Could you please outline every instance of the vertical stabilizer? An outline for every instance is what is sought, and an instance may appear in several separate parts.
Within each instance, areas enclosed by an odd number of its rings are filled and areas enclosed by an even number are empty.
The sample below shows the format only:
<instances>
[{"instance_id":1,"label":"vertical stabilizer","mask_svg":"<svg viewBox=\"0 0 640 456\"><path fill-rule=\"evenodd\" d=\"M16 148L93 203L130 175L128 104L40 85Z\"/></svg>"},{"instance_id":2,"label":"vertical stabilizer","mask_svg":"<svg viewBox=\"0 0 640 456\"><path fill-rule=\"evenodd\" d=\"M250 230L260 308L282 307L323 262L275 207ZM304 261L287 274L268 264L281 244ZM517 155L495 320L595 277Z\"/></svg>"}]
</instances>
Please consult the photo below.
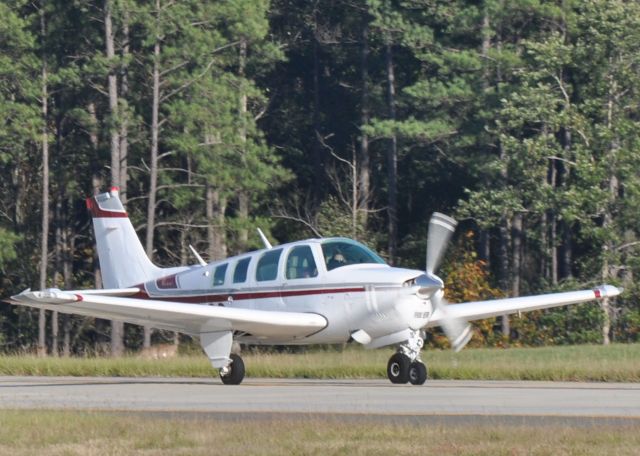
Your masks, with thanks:
<instances>
[{"instance_id":1,"label":"vertical stabilizer","mask_svg":"<svg viewBox=\"0 0 640 456\"><path fill-rule=\"evenodd\" d=\"M157 267L149 260L125 210L119 198L118 188L112 188L110 192L105 193L86 199L87 206L92 216L104 289L124 288L140 284L156 278L162 275L162 269Z\"/></svg>"}]
</instances>

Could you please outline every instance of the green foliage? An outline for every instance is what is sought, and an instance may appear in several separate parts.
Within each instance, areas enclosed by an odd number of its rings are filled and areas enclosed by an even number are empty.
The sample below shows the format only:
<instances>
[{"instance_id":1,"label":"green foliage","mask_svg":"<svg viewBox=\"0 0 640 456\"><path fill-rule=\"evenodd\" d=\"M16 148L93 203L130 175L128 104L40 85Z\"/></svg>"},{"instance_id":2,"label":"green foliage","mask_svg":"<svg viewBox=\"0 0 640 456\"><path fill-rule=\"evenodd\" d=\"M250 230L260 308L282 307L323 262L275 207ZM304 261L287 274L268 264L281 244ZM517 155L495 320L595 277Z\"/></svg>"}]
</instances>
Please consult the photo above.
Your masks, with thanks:
<instances>
[{"instance_id":1,"label":"green foliage","mask_svg":"<svg viewBox=\"0 0 640 456\"><path fill-rule=\"evenodd\" d=\"M16 243L21 239L18 235L0 227L0 269L4 268L4 265L17 258L16 247Z\"/></svg>"},{"instance_id":2,"label":"green foliage","mask_svg":"<svg viewBox=\"0 0 640 456\"><path fill-rule=\"evenodd\" d=\"M494 299L503 297L503 293L490 285L488 268L485 261L479 259L473 247L474 235L472 231L467 231L448 255L448 259L442 267L442 274L445 278L445 297L449 302L456 303ZM473 347L499 345L502 341L502 335L494 330L495 318L478 321L473 323L474 335L469 344ZM433 337L429 339L432 345L439 348L449 348L449 342L441 331L434 331Z\"/></svg>"}]
</instances>

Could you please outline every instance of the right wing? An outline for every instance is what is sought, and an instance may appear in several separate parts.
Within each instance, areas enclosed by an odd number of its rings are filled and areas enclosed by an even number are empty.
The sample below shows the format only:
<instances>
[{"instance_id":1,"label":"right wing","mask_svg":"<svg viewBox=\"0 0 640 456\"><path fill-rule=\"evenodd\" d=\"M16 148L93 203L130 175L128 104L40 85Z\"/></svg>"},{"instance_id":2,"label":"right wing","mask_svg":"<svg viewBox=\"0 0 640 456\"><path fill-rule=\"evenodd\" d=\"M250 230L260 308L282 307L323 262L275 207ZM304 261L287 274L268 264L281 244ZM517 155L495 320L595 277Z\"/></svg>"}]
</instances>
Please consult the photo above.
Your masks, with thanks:
<instances>
[{"instance_id":1,"label":"right wing","mask_svg":"<svg viewBox=\"0 0 640 456\"><path fill-rule=\"evenodd\" d=\"M447 306L447 318L454 318L469 321L477 320L504 315L568 305L614 297L620 294L624 290L610 285L603 285L595 289L548 294L533 296L502 299L451 304ZM445 314L437 308L426 327L440 326L445 319Z\"/></svg>"},{"instance_id":2,"label":"right wing","mask_svg":"<svg viewBox=\"0 0 640 456\"><path fill-rule=\"evenodd\" d=\"M183 303L172 301L130 298L115 295L128 293L137 289L123 290L105 290L109 295L98 294L104 290L62 291L54 289L39 291L25 291L8 299L10 303L61 312L121 321L196 335L203 333L229 330L247 333L258 339L266 339L273 338L282 339L305 338L327 327L327 321L322 315L311 313L261 310Z\"/></svg>"}]
</instances>

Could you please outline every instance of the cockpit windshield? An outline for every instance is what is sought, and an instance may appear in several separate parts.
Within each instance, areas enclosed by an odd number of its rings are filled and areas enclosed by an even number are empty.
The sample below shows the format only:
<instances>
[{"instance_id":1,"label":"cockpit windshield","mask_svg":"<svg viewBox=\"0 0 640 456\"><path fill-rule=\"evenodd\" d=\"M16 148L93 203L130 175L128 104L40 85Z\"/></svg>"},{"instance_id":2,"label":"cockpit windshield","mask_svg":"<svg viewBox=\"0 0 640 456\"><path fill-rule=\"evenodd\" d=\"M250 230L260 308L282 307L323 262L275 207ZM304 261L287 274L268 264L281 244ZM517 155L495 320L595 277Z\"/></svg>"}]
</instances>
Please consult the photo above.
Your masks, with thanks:
<instances>
[{"instance_id":1,"label":"cockpit windshield","mask_svg":"<svg viewBox=\"0 0 640 456\"><path fill-rule=\"evenodd\" d=\"M384 260L371 250L365 246L355 241L346 239L335 239L326 241L321 244L327 270L330 271L339 267L354 264L386 264Z\"/></svg>"}]
</instances>

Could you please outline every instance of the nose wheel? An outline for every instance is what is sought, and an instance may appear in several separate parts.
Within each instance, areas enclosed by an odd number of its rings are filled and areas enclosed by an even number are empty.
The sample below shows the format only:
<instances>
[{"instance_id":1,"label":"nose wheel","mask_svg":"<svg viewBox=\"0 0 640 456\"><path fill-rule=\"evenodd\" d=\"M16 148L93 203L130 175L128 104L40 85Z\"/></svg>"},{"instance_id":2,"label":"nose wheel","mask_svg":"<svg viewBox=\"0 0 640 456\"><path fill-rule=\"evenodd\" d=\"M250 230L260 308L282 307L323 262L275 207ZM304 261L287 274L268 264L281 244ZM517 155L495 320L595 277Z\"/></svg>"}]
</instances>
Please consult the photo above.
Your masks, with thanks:
<instances>
[{"instance_id":1,"label":"nose wheel","mask_svg":"<svg viewBox=\"0 0 640 456\"><path fill-rule=\"evenodd\" d=\"M396 353L390 357L387 367L387 374L390 381L395 384L406 384L409 380L409 373L411 362L410 358L403 353Z\"/></svg>"},{"instance_id":2,"label":"nose wheel","mask_svg":"<svg viewBox=\"0 0 640 456\"><path fill-rule=\"evenodd\" d=\"M395 353L389 360L387 367L387 374L390 381L395 384L405 384L409 382L414 385L420 385L424 384L427 378L428 374L426 365L421 361L417 360L412 362L410 358L403 353Z\"/></svg>"},{"instance_id":3,"label":"nose wheel","mask_svg":"<svg viewBox=\"0 0 640 456\"><path fill-rule=\"evenodd\" d=\"M395 384L405 384L409 382L414 385L420 385L424 384L427 378L427 366L419 359L420 351L423 345L423 341L418 331L412 331L409 339L398 348L398 352L391 356L387 365L387 374L390 381Z\"/></svg>"},{"instance_id":4,"label":"nose wheel","mask_svg":"<svg viewBox=\"0 0 640 456\"><path fill-rule=\"evenodd\" d=\"M428 376L427 371L427 367L423 362L419 361L415 361L410 364L409 371L408 378L409 376L409 382L414 385L420 385L424 384Z\"/></svg>"}]
</instances>

